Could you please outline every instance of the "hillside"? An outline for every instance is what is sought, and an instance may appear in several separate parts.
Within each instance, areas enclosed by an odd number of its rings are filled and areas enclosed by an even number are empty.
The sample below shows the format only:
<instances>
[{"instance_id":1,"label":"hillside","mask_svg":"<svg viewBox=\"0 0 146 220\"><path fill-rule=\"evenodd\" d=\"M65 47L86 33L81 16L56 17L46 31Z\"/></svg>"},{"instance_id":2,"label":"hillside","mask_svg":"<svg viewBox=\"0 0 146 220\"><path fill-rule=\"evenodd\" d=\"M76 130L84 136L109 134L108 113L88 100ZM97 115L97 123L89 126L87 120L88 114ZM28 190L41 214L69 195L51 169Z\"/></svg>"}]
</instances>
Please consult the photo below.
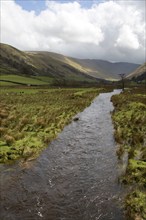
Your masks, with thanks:
<instances>
[{"instance_id":1,"label":"hillside","mask_svg":"<svg viewBox=\"0 0 146 220\"><path fill-rule=\"evenodd\" d=\"M90 74L92 76L96 77L98 75L99 78L103 78L109 80L119 79L119 74L121 73L125 73L126 75L137 68L140 65L131 63L123 62L111 62L103 60L88 59L84 60L79 59L75 59L77 63L78 63L83 66L89 70L89 69L91 70L87 73Z\"/></svg>"},{"instance_id":2,"label":"hillside","mask_svg":"<svg viewBox=\"0 0 146 220\"><path fill-rule=\"evenodd\" d=\"M0 56L0 67L1 79L4 80L10 81L8 75L18 75L22 76L23 75L43 81L47 84L51 81L51 83L59 83L59 84L67 82L85 82L89 83L98 81L94 78L83 73L62 61L57 58L59 56L55 55L56 59L47 52L23 52L11 46L5 44L1 44L0 47L1 51ZM61 54L60 57L64 57ZM18 82L18 80L17 80L13 82Z\"/></svg>"},{"instance_id":3,"label":"hillside","mask_svg":"<svg viewBox=\"0 0 146 220\"><path fill-rule=\"evenodd\" d=\"M146 79L146 63L144 63L144 64L140 66L134 71L130 73L127 77L127 79L133 79L131 80L141 81L145 79Z\"/></svg>"},{"instance_id":4,"label":"hillside","mask_svg":"<svg viewBox=\"0 0 146 220\"><path fill-rule=\"evenodd\" d=\"M71 82L69 83L76 82L81 82L94 83L101 80L118 80L119 78L118 74L122 72L126 73L126 74L130 73L136 69L140 65L131 63L114 63L107 61L102 60L80 59L73 58L69 57L59 54L50 52L32 51L21 51L9 45L5 44L0 44L0 72L3 77L2 80L5 80L5 75L18 75L22 76L32 77L38 80L44 81L46 84L54 82L58 84L62 83ZM8 77L6 80L9 81Z\"/></svg>"}]
</instances>

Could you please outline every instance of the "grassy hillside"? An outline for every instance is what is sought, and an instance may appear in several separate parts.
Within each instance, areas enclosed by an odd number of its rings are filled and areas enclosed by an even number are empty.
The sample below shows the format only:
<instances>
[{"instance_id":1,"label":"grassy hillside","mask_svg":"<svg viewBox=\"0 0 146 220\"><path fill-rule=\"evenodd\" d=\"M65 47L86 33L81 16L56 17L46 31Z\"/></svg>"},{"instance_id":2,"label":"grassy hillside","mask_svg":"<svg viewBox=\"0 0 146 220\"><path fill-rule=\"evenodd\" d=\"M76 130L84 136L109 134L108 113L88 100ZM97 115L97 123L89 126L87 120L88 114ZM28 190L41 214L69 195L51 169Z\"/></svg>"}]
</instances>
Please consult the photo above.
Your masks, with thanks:
<instances>
[{"instance_id":1,"label":"grassy hillside","mask_svg":"<svg viewBox=\"0 0 146 220\"><path fill-rule=\"evenodd\" d=\"M127 79L130 79L136 81L142 81L146 80L146 63L144 63L144 64L139 66L136 70L130 73L127 77Z\"/></svg>"},{"instance_id":2,"label":"grassy hillside","mask_svg":"<svg viewBox=\"0 0 146 220\"><path fill-rule=\"evenodd\" d=\"M67 81L68 82L85 82L90 83L98 81L96 79L85 74L79 70L68 64L65 60L62 55L46 52L24 52L20 51L15 48L5 44L0 44L1 49L0 58L0 71L2 78L2 79L6 77L3 75L15 75L24 75L28 77L32 76L39 77L49 77L49 78L44 78L42 81L48 82L48 80L50 77L49 83L50 81L62 84ZM39 85L43 83L38 82L38 86ZM10 77L8 76L8 78L12 78ZM32 82L31 78L30 81Z\"/></svg>"},{"instance_id":3,"label":"grassy hillside","mask_svg":"<svg viewBox=\"0 0 146 220\"><path fill-rule=\"evenodd\" d=\"M1 51L0 56L0 71L1 75L9 74L14 75L14 74L21 75L29 76L27 77L34 76L46 76L53 79L52 81L57 83L63 84L67 82L71 83L72 82L82 82L93 83L100 82L100 79L105 80L118 80L119 78L118 74L122 72L127 74L132 71L136 69L139 65L130 63L114 63L106 61L101 60L77 59L50 52L32 51L27 52L23 52L11 46L4 44L0 44Z\"/></svg>"},{"instance_id":4,"label":"grassy hillside","mask_svg":"<svg viewBox=\"0 0 146 220\"><path fill-rule=\"evenodd\" d=\"M136 69L139 65L137 64L128 63L124 62L118 62L116 63L102 60L88 59L84 60L80 59L74 59L75 61L81 65L82 65L82 67L86 68L88 73L89 74L95 77L103 78L107 80L119 80L119 74L121 73L125 73L126 75L130 73Z\"/></svg>"}]
</instances>

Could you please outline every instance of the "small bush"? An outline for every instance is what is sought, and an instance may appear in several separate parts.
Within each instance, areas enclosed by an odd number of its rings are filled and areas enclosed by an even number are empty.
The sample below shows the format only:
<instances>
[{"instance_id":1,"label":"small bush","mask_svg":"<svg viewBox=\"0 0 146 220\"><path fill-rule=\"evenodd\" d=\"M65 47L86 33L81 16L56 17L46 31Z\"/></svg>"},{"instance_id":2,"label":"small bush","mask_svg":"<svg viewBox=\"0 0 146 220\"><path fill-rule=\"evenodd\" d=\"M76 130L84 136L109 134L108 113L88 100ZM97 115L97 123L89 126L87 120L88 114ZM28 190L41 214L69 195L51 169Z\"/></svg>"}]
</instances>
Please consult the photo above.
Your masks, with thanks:
<instances>
[{"instance_id":1,"label":"small bush","mask_svg":"<svg viewBox=\"0 0 146 220\"><path fill-rule=\"evenodd\" d=\"M5 135L4 138L6 142L7 145L10 146L14 143L15 140L14 137L13 137L9 135Z\"/></svg>"}]
</instances>

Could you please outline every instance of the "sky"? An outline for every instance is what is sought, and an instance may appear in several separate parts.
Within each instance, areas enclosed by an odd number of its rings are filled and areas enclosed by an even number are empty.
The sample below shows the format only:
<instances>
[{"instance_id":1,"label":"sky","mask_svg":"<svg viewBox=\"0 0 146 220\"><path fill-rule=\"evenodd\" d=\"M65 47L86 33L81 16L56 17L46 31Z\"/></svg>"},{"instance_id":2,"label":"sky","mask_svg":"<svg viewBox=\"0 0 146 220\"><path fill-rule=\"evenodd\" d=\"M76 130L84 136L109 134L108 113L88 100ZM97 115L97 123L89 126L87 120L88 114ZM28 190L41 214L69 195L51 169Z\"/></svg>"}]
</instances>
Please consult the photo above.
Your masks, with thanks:
<instances>
[{"instance_id":1,"label":"sky","mask_svg":"<svg viewBox=\"0 0 146 220\"><path fill-rule=\"evenodd\" d=\"M0 30L0 42L9 44L21 50L34 51L49 51L63 54L68 56L86 59L101 59L116 62L124 62L143 63L146 59L146 31L145 33L146 25L146 4L145 0L74 0L0 0L1 21Z\"/></svg>"}]
</instances>

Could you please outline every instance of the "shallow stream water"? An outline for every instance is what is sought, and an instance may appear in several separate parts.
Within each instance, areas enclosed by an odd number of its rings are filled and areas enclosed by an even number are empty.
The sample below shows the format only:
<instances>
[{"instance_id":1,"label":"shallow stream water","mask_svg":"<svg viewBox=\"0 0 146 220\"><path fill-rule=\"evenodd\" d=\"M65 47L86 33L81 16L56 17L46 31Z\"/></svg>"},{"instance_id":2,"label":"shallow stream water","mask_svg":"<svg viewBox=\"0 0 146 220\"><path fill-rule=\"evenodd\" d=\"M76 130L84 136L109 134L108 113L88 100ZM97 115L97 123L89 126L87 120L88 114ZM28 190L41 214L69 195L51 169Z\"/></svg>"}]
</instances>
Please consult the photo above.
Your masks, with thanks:
<instances>
[{"instance_id":1,"label":"shallow stream water","mask_svg":"<svg viewBox=\"0 0 146 220\"><path fill-rule=\"evenodd\" d=\"M63 132L48 146L36 160L27 162L23 164L18 163L13 165L0 165L1 175L1 210L0 219L5 220L37 220L41 219L46 220L117 220L123 220L124 216L121 206L122 187L118 184L118 163L116 155L116 146L113 135L113 127L110 114L113 109L113 104L109 101L112 95L121 91L115 90L114 92L101 94L94 100L92 104L81 113L78 114L79 120L73 122L64 128Z\"/></svg>"}]
</instances>

